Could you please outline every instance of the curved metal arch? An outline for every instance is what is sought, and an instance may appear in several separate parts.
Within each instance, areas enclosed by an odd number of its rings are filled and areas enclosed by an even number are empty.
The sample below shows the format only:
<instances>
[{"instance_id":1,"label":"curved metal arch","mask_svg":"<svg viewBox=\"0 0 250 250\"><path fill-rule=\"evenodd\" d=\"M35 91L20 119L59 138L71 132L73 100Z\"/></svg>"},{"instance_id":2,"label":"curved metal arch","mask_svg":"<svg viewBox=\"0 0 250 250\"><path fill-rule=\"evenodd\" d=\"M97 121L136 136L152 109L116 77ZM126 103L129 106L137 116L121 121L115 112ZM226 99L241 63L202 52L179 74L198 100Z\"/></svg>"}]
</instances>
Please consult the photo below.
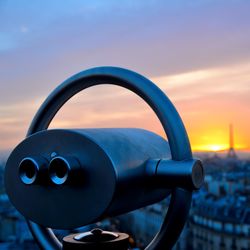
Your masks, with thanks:
<instances>
[{"instance_id":1,"label":"curved metal arch","mask_svg":"<svg viewBox=\"0 0 250 250\"><path fill-rule=\"evenodd\" d=\"M168 138L173 160L179 161L193 158L188 137L182 121L174 106L164 93L153 83L144 77L130 70L114 67L98 67L83 71L75 75L68 79L60 85L49 95L36 114L32 122L28 131L27 136L39 131L47 129L50 123L60 108L74 95L83 90L92 86L104 84L112 84L126 88L138 95L147 102L149 106L153 109L161 122L165 132ZM181 232L187 218L192 198L192 191L176 188L172 193L170 204L166 217L159 232L146 249L150 250L171 249L177 240ZM28 221L29 227L34 237L42 249L49 249L53 250L63 248L51 229L47 229L32 222Z\"/></svg>"}]
</instances>

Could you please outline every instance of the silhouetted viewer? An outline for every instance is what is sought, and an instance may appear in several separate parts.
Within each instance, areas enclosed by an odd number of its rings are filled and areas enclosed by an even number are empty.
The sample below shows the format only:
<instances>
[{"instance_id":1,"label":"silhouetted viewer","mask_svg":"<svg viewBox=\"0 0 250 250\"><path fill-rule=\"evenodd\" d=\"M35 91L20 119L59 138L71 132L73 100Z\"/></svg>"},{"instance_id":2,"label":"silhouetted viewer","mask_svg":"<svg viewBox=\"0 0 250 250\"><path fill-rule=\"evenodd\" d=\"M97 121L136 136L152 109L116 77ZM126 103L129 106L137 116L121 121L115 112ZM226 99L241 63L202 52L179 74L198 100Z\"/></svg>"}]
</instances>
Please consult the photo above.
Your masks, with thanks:
<instances>
[{"instance_id":1,"label":"silhouetted viewer","mask_svg":"<svg viewBox=\"0 0 250 250\"><path fill-rule=\"evenodd\" d=\"M159 201L171 194L171 199L169 208L160 231L146 248L147 250L172 249L182 230L188 215L192 196L192 191L199 188L203 184L204 174L202 164L199 160L193 159L188 137L181 119L173 105L163 92L149 80L134 72L125 69L113 67L100 67L87 70L75 75L64 82L52 92L39 109L28 131L27 138L14 149L8 160L5 172L5 180L6 190L11 201L18 211L27 218L30 230L40 247L47 250L66 249L128 249L128 234L104 231L97 229L87 232L68 236L63 239L63 244L57 239L50 228L59 229L70 229L96 222L102 219L131 211ZM124 87L134 92L146 101L154 111L160 120L168 138L168 141L153 133L146 130L131 128L89 129L59 129L47 130L52 119L65 102L80 91L89 87L102 84L112 84Z\"/></svg>"}]
</instances>

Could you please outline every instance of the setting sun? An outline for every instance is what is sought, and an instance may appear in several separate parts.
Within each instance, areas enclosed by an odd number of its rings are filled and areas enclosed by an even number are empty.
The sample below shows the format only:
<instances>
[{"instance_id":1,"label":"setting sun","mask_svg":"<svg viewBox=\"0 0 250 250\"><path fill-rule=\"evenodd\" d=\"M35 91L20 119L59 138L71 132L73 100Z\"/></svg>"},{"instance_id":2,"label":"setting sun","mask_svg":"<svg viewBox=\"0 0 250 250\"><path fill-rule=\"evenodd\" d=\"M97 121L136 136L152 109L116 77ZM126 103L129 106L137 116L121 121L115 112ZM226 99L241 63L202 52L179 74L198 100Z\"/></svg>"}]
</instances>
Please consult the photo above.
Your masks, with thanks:
<instances>
[{"instance_id":1,"label":"setting sun","mask_svg":"<svg viewBox=\"0 0 250 250\"><path fill-rule=\"evenodd\" d=\"M198 146L200 145L193 147L194 152L195 151L212 151L214 152L226 150L228 149L228 145L224 144L209 144L207 145L202 145Z\"/></svg>"},{"instance_id":2,"label":"setting sun","mask_svg":"<svg viewBox=\"0 0 250 250\"><path fill-rule=\"evenodd\" d=\"M211 149L213 151L220 151L226 148L222 145L207 145L207 147Z\"/></svg>"}]
</instances>

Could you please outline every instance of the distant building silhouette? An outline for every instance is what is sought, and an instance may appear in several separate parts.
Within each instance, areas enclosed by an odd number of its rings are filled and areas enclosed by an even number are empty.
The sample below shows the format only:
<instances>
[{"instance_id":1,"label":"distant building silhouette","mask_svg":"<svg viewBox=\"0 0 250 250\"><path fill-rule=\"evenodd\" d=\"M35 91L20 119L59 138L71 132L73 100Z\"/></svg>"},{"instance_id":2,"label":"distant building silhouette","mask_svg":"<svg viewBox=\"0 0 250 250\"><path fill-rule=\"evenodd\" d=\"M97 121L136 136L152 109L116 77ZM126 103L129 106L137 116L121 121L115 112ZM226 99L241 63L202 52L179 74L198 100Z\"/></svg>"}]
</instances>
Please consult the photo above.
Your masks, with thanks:
<instances>
[{"instance_id":1,"label":"distant building silhouette","mask_svg":"<svg viewBox=\"0 0 250 250\"><path fill-rule=\"evenodd\" d=\"M236 152L235 154L234 143L234 137L233 130L233 126L231 123L229 126L229 148L228 152L227 157L231 159L236 159L237 157Z\"/></svg>"}]
</instances>

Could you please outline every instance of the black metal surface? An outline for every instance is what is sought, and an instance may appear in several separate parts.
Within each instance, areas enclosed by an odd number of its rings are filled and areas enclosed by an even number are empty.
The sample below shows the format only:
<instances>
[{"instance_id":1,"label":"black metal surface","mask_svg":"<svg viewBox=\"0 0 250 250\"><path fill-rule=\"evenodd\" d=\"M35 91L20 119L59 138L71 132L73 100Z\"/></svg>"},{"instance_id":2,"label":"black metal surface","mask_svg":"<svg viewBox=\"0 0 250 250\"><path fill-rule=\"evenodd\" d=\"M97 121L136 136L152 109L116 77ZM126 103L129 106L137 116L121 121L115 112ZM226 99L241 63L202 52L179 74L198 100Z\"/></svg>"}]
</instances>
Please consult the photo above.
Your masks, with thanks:
<instances>
[{"instance_id":1,"label":"black metal surface","mask_svg":"<svg viewBox=\"0 0 250 250\"><path fill-rule=\"evenodd\" d=\"M47 129L51 121L57 112L67 100L80 91L89 87L101 84L114 84L129 89L144 99L153 109L160 120L169 139L169 144L173 161L187 161L192 159L192 155L188 138L183 124L180 117L172 104L162 91L150 81L137 73L124 69L112 67L101 67L84 71L70 78L63 83L56 89L52 93L43 104L37 113L30 127L27 136L31 135L39 131ZM171 249L177 240L186 221L191 202L192 188L185 189L178 187L178 182L173 190L169 209L160 231L146 249L148 250L165 249ZM61 249L62 245L55 237L52 230L39 225L32 222L28 221L30 229L33 235L42 249L50 250L55 249ZM199 185L199 180L204 178L197 177L201 172L195 171L194 179L190 182L194 185L196 178L198 181L195 185ZM160 178L167 173L159 168ZM157 159L152 159L149 155L149 162L157 162ZM109 210L111 214L116 213L118 205L115 210ZM119 198L114 198L114 200L119 200Z\"/></svg>"}]
</instances>

